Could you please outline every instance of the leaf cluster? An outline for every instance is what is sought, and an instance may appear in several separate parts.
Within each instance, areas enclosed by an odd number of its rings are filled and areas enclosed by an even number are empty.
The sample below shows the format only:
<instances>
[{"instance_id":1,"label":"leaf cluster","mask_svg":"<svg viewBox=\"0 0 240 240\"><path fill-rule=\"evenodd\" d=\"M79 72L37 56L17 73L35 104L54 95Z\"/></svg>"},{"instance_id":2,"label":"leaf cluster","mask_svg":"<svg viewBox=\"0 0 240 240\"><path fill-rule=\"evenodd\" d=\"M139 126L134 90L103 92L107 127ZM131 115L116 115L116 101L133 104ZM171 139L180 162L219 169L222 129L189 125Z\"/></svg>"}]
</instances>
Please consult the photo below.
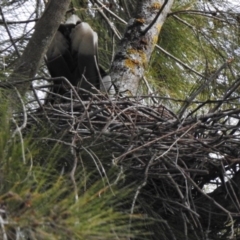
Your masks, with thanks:
<instances>
[{"instance_id":1,"label":"leaf cluster","mask_svg":"<svg viewBox=\"0 0 240 240\"><path fill-rule=\"evenodd\" d=\"M129 226L130 215L124 206L128 206L132 195L132 186L122 186L123 178L117 169L104 174L103 173L101 179L98 174L88 171L87 167L83 168L78 166L73 175L73 163L68 169L64 167L64 156L70 161L72 159L66 146L62 146L58 143L53 144L44 140L43 136L48 136L50 139L49 130L44 129L40 130L28 131L22 135L9 123L7 113L7 104L1 104L0 139L0 219L1 223L0 232L0 239L119 239L133 238L139 235L140 216L134 215L131 216L132 222Z\"/></svg>"}]
</instances>

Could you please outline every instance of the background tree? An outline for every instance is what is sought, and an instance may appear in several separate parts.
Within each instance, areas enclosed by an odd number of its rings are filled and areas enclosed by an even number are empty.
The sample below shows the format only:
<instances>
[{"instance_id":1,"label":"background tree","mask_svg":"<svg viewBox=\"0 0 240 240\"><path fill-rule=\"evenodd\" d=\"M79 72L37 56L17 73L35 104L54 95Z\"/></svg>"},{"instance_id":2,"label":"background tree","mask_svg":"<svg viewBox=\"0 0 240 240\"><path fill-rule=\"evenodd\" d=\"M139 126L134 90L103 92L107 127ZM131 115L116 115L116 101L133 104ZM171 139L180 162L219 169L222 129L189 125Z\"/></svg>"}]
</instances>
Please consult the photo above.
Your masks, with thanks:
<instances>
[{"instance_id":1,"label":"background tree","mask_svg":"<svg viewBox=\"0 0 240 240\"><path fill-rule=\"evenodd\" d=\"M102 175L112 162L119 172L123 167L126 175L125 183L136 181L138 183L130 203L121 208L130 209L130 214L140 213L145 217L155 218L156 222L146 226L146 232L155 234L149 235L142 234L142 239L228 239L239 238L239 147L239 80L238 76L239 66L238 58L239 52L239 20L238 5L234 5L229 1L174 1L170 12L171 1L93 1L73 1L71 7L83 20L89 22L98 33L100 49L99 53L100 63L109 70L121 98L111 99L102 95L92 97L91 103L83 104L79 96L75 96L76 104L70 106L44 106L44 113L34 113L34 109L40 102L36 103L30 90L27 96L29 111L23 110L28 119L20 130L26 126L44 126L47 121L52 127L52 134L40 138L51 147L49 140L72 146L74 159L70 153L64 162L72 169L77 158L87 170L102 167L95 176ZM28 28L24 25L22 35L18 27L18 38L14 34L14 26L21 23L7 22L5 15L14 13L17 3L2 3L2 26L6 33L2 36L1 53L5 60L4 64L3 79L8 77L18 52L23 52L27 43L32 34L27 35ZM158 39L158 43L150 59L150 53L145 59L144 50L148 49L148 43L155 43L158 37L142 39L142 31L150 26L150 22L157 23L143 14L145 3L152 5L146 9L156 15L167 17ZM45 6L38 2L29 16L31 21L40 16ZM44 64L37 73L37 80L48 80ZM18 123L22 121L21 115L15 115ZM4 83L1 87L16 85L12 80L11 85ZM46 86L32 88L45 90ZM21 1L21 7L29 2ZM64 128L65 136L59 131ZM153 25L147 33L155 29ZM1 93L4 99L5 90ZM169 111L166 106L174 111Z\"/></svg>"}]
</instances>

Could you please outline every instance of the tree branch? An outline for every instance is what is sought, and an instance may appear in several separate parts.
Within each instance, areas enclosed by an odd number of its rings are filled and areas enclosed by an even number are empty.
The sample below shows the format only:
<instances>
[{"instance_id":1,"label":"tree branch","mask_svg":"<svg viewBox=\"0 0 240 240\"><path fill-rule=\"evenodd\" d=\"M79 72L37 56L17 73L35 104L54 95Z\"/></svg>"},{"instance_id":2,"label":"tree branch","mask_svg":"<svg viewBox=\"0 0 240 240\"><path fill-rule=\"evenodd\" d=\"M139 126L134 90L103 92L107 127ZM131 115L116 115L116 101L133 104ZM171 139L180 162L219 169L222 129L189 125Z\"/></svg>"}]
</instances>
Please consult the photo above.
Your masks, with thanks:
<instances>
[{"instance_id":1,"label":"tree branch","mask_svg":"<svg viewBox=\"0 0 240 240\"><path fill-rule=\"evenodd\" d=\"M10 82L15 81L19 79L24 80L22 79L32 78L34 77L43 59L48 47L50 44L60 24L64 17L64 15L68 8L70 0L51 0L39 21L37 22L35 27L35 31L18 62L17 63L13 72L9 79ZM20 85L18 89L21 95L24 95L27 90L30 86L27 82ZM9 97L17 101L13 94Z\"/></svg>"}]
</instances>

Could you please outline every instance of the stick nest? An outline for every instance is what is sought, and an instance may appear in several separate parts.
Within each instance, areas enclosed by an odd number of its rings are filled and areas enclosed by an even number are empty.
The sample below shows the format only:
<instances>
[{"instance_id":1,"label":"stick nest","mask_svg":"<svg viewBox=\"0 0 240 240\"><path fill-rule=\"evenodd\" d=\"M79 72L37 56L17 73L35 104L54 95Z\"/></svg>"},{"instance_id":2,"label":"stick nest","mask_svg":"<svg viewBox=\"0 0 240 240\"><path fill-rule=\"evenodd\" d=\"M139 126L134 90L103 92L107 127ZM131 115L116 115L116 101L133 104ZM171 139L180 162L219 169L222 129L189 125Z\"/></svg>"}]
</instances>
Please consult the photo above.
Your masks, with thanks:
<instances>
[{"instance_id":1,"label":"stick nest","mask_svg":"<svg viewBox=\"0 0 240 240\"><path fill-rule=\"evenodd\" d=\"M187 110L180 117L161 104L154 104L150 106L146 104L146 99L110 98L95 95L88 101L82 101L80 97L62 104L47 104L37 111L28 114L32 117L28 122L32 125L46 124L57 132L63 131L68 132L69 145L74 146L77 150L90 152L90 149L97 149L91 157L101 159L101 155L108 156L108 162L118 166L122 166L140 176L141 182L137 191L137 196L147 184L154 197L161 196L158 202L157 213L162 216L167 212L173 215L185 211L179 218L184 219L184 223L204 235L204 229L209 227L209 213L214 214L222 211L224 219L216 217L212 222L216 230L213 235L225 228L223 236L233 235L234 226L225 220L232 221L236 216L239 220L240 203L239 205L240 193L237 187L240 183L239 164L240 160L239 121L240 109L233 109L221 110L222 103L216 102L217 108L212 107L215 104L207 102L194 105L198 111L193 111L193 106L188 106ZM211 104L211 110L205 114L199 114L199 105L205 108L207 104ZM208 194L204 188L213 186L217 189ZM171 228L166 220L161 226ZM151 190L155 188L155 193Z\"/></svg>"}]
</instances>

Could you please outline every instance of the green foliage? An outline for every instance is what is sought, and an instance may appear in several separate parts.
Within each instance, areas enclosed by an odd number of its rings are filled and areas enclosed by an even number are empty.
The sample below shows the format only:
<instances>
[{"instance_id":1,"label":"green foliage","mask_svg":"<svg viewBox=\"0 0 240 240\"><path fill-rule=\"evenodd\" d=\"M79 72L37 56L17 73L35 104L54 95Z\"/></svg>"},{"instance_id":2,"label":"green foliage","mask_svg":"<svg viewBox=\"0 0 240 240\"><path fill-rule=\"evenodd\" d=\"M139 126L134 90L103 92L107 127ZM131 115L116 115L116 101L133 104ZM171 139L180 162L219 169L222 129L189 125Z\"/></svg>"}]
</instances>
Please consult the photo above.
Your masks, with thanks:
<instances>
[{"instance_id":1,"label":"green foliage","mask_svg":"<svg viewBox=\"0 0 240 240\"><path fill-rule=\"evenodd\" d=\"M32 132L24 136L15 132L15 128L10 125L6 111L7 105L1 104L0 133L0 183L0 219L1 223L0 232L1 240L5 235L10 239L16 239L18 235L22 239L120 239L133 238L139 235L138 230L138 226L141 220L139 216L130 216L133 220L131 225L129 225L130 215L126 212L126 208L132 199L133 193L133 186L123 186L122 180L116 181L119 176L117 169L108 173L108 176L100 178L98 174L85 172L78 166L76 173L69 177L69 172L62 175L58 169L58 162L66 151L66 146L62 146L58 143L47 148L47 142L40 137L46 134L46 131L37 129L38 138L34 138Z\"/></svg>"},{"instance_id":2,"label":"green foliage","mask_svg":"<svg viewBox=\"0 0 240 240\"><path fill-rule=\"evenodd\" d=\"M152 56L147 75L148 80L150 80L156 92L161 96L185 99L189 97L200 85L205 84L206 86L197 97L195 100L205 101L218 99L222 97L227 89L233 84L239 71L238 55L239 37L239 24L237 23L236 14L230 7L230 3L226 1L216 1L212 2L208 1L190 1L176 1L173 8L161 30L158 43L168 54L166 54L157 48ZM224 68L217 77L210 81L209 80L220 68L223 64L229 60L233 60L228 67ZM189 70L182 64L173 59L169 54L178 59L190 68ZM219 10L224 7L229 9L228 14ZM237 95L240 90L236 90Z\"/></svg>"},{"instance_id":3,"label":"green foliage","mask_svg":"<svg viewBox=\"0 0 240 240\"><path fill-rule=\"evenodd\" d=\"M69 146L60 141L62 136L50 133L49 129L35 129L22 136L20 131L16 131L16 123L8 116L8 104L3 102L4 94L0 92L0 215L0 238L4 238L5 232L9 238L32 239L127 239L136 237L138 239L174 239L170 233L174 233L180 239L184 239L182 217L164 212L167 207L159 205L162 195L156 192L152 193L143 188L138 198L136 205L140 206L138 211L158 220L155 226L150 224L149 231L159 234L149 237L142 224L149 224L149 219L141 219L137 214L133 216L131 231L129 229L130 217L127 210L130 209L137 188L132 185L126 187L130 181L115 183L119 169L109 172L107 178L102 169L96 170L99 162L108 161L113 154L102 147L101 143L91 151L82 148L80 155L84 163L80 163L74 175L70 177L73 166L74 157ZM174 6L161 30L158 43L169 55L156 48L146 71L146 76L157 95L185 100L202 85L206 86L197 96L195 100L202 101L217 100L222 98L239 75L239 14L230 6L228 1L209 1L185 0L183 1L174 1ZM74 0L72 6L83 21L88 22L99 35L99 60L104 69L109 69L118 45L119 41L114 32L118 32L120 37L124 34L125 24L107 11L103 11L107 18L102 15L99 6L95 5L89 0ZM3 34L0 38L2 48L1 53L5 56L4 73L0 73L0 81L5 80L17 58L16 50L7 34ZM126 22L134 15L134 10L138 1L134 0L104 1L109 9ZM13 35L15 44L21 54L33 32L28 28L29 24L16 24L8 24L8 28ZM4 6L11 6L4 11L12 21L16 8L30 1L24 1L3 1ZM226 108L238 108L238 98L227 101L219 107L219 111ZM207 81L223 64L231 58L236 59L211 81ZM32 20L39 17L34 12L27 16L28 8L24 9L25 19ZM181 102L168 101L174 111L181 107ZM232 92L232 97L239 96L239 87ZM211 103L206 108L202 107L201 111L209 111ZM198 104L192 103L190 110L196 108ZM172 58L169 54L180 60L182 64ZM51 143L45 139L55 138ZM195 236L189 235L189 239L196 239ZM3 24L1 29L6 32ZM41 76L47 74L42 71ZM163 219L169 217L168 222ZM61 173L64 167L65 173ZM39 14L42 9L38 8ZM182 63L190 67L185 67Z\"/></svg>"}]
</instances>

